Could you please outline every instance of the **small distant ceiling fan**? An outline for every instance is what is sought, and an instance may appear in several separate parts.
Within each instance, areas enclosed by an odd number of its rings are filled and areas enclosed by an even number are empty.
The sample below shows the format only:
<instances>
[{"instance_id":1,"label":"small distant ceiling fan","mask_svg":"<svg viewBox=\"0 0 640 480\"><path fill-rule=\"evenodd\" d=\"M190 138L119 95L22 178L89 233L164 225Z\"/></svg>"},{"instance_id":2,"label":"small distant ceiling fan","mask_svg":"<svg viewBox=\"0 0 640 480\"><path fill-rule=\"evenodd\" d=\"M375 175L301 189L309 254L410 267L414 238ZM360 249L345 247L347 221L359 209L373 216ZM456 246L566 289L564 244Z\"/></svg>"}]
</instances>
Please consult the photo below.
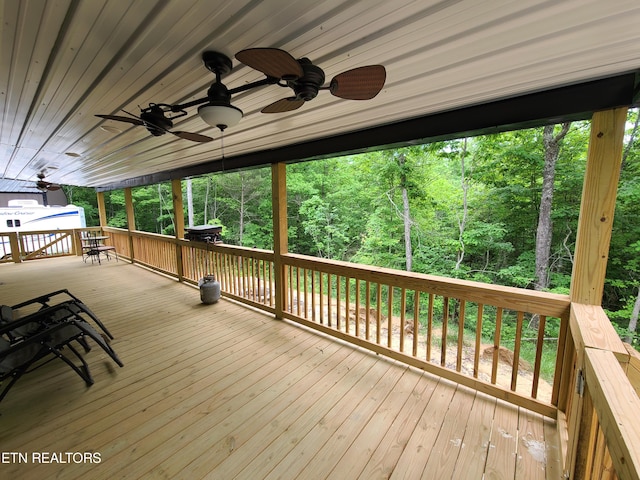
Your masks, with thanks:
<instances>
[{"instance_id":1,"label":"small distant ceiling fan","mask_svg":"<svg viewBox=\"0 0 640 480\"><path fill-rule=\"evenodd\" d=\"M38 179L39 179L36 183L36 188L42 192L54 191L58 190L62 187L57 184L45 181L45 175L44 171L37 174Z\"/></svg>"},{"instance_id":2,"label":"small distant ceiling fan","mask_svg":"<svg viewBox=\"0 0 640 480\"><path fill-rule=\"evenodd\" d=\"M261 113L281 113L296 110L315 98L321 90L327 90L336 97L351 100L368 100L373 98L383 89L386 79L386 71L383 65L371 65L351 69L337 75L325 86L325 75L323 70L314 64L307 58L296 59L287 52L276 48L251 48L240 51L235 55L236 59L248 66L263 73L265 78L230 90L221 82L221 78L232 70L232 61L225 55L219 52L205 51L202 56L205 67L216 75L216 79L209 89L206 97L182 104L172 105L152 102L148 107L141 109L141 115L137 116L125 111L130 116L110 115L95 115L101 118L124 122L145 127L154 136L170 133L181 138L197 142L209 142L213 138L200 134L171 130L174 119L187 115L186 109L199 105L198 112L203 121L223 131L241 120L243 113L240 109L231 105L231 95L266 85L275 85L291 89L294 95L279 100L261 109ZM178 113L173 116L166 116L167 113Z\"/></svg>"}]
</instances>

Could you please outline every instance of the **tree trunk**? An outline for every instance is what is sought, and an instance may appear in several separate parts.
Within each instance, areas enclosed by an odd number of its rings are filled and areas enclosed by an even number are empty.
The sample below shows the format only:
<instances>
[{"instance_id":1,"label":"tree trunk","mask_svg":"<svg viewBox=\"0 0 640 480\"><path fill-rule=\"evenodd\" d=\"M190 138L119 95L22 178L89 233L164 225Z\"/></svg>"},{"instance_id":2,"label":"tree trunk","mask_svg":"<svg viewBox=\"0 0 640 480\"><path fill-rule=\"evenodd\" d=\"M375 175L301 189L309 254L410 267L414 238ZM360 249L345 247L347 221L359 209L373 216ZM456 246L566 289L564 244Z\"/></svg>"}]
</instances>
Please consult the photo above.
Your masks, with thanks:
<instances>
[{"instance_id":1,"label":"tree trunk","mask_svg":"<svg viewBox=\"0 0 640 480\"><path fill-rule=\"evenodd\" d=\"M634 335L637 328L637 324L640 313L640 287L638 287L638 293L630 319L628 327L629 333L624 340L628 343L632 344ZM621 165L621 170L625 167L628 155L631 149L638 131L640 122L640 112L638 112L629 140L623 154Z\"/></svg>"},{"instance_id":2,"label":"tree trunk","mask_svg":"<svg viewBox=\"0 0 640 480\"><path fill-rule=\"evenodd\" d=\"M187 198L188 220L188 228L192 228L194 225L193 200L192 185L192 179L188 178L186 181Z\"/></svg>"},{"instance_id":3,"label":"tree trunk","mask_svg":"<svg viewBox=\"0 0 640 480\"><path fill-rule=\"evenodd\" d=\"M554 135L554 125L545 126L543 133L544 157L543 182L540 203L536 240L536 260L534 289L539 291L547 289L549 285L549 269L552 240L552 224L551 213L554 189L555 167L559 155L560 143L567 133L570 127L571 123L563 123L559 133Z\"/></svg>"},{"instance_id":4,"label":"tree trunk","mask_svg":"<svg viewBox=\"0 0 640 480\"><path fill-rule=\"evenodd\" d=\"M244 229L245 209L246 208L245 203L245 176L243 172L240 172L240 187L239 210L239 245L243 246L243 233Z\"/></svg>"},{"instance_id":5,"label":"tree trunk","mask_svg":"<svg viewBox=\"0 0 640 480\"><path fill-rule=\"evenodd\" d=\"M407 179L404 167L406 159L403 153L398 157L398 161L401 171L400 181L401 185L401 190L403 202L403 212L404 234L405 249L406 267L406 271L412 271L412 256L411 233L411 228L410 207L407 186Z\"/></svg>"},{"instance_id":6,"label":"tree trunk","mask_svg":"<svg viewBox=\"0 0 640 480\"><path fill-rule=\"evenodd\" d=\"M203 224L206 225L208 221L208 201L210 189L211 180L210 177L207 177L205 193L204 200L204 215Z\"/></svg>"},{"instance_id":7,"label":"tree trunk","mask_svg":"<svg viewBox=\"0 0 640 480\"><path fill-rule=\"evenodd\" d=\"M459 245L456 264L454 269L458 271L465 255L464 232L466 228L466 223L468 215L468 183L465 174L465 160L467 149L467 138L464 138L463 143L463 150L461 154L461 183L463 194L463 204L462 217L458 219L459 229Z\"/></svg>"},{"instance_id":8,"label":"tree trunk","mask_svg":"<svg viewBox=\"0 0 640 480\"><path fill-rule=\"evenodd\" d=\"M640 287L638 290L638 294L635 301L630 320L628 329L629 333L624 339L625 342L632 344L634 335L637 328L637 324L640 313Z\"/></svg>"}]
</instances>

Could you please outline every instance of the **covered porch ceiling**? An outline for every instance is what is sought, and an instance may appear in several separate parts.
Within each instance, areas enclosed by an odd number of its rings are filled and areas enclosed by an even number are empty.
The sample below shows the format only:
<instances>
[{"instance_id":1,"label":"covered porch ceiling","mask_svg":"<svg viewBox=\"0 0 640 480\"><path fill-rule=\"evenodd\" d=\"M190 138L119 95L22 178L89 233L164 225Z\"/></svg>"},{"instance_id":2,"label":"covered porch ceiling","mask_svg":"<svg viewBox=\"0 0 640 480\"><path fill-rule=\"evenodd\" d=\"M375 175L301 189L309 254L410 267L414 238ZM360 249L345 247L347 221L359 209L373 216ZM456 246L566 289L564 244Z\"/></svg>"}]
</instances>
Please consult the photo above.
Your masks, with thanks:
<instances>
[{"instance_id":1,"label":"covered porch ceiling","mask_svg":"<svg viewBox=\"0 0 640 480\"><path fill-rule=\"evenodd\" d=\"M0 45L0 102L3 110L0 131L0 183L14 179L36 182L38 173L45 170L47 181L107 189L133 186L208 172L255 166L276 161L294 161L469 133L588 117L594 111L638 102L637 73L640 67L640 4L635 0L488 1L464 0L364 0L219 0L143 1L121 0L7 0L2 3L2 39ZM194 107L174 122L174 129L215 137L211 143L196 143L168 134L153 138L143 127L99 118L95 114L125 115L123 110L137 114L151 103L182 104L204 97L216 77L202 65L201 54L208 49L224 53L233 60L233 70L221 80L230 90L264 78L263 74L236 61L233 54L251 47L273 47L287 51L296 58L307 57L324 70L328 82L339 73L365 65L382 64L386 69L386 85L372 101L342 100L325 91L296 111L277 114L260 114L262 108L291 94L291 89L267 85L233 95L231 102L245 113L239 124L224 131L224 162L220 132L204 123Z\"/></svg>"}]
</instances>

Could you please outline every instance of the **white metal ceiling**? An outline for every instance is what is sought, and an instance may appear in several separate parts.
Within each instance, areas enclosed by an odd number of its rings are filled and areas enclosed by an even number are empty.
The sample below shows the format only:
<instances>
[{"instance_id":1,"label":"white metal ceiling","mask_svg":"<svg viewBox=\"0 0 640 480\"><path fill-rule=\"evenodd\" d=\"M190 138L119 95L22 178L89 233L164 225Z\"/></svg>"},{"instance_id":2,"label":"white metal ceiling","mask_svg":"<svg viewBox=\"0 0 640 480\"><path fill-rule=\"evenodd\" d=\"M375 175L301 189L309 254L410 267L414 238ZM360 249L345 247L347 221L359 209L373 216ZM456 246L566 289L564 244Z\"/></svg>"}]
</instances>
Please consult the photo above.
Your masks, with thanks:
<instances>
[{"instance_id":1,"label":"white metal ceiling","mask_svg":"<svg viewBox=\"0 0 640 480\"><path fill-rule=\"evenodd\" d=\"M640 2L636 0L393 0L15 0L1 1L0 103L2 110L0 133L0 178L31 180L46 167L48 181L77 185L98 186L221 158L220 132L204 123L191 108L189 116L176 122L175 129L211 135L217 140L202 145L168 135L152 138L144 128L97 118L95 114L121 114L121 109L135 113L150 103L184 103L204 96L215 76L202 66L201 55L204 50L217 50L232 57L235 68L222 82L231 89L265 76L233 59L234 53L249 47L277 47L297 57L307 56L324 69L328 80L342 71L369 64L383 64L387 71L387 83L378 97L368 101L344 101L324 92L297 111L281 114L261 114L259 109L291 93L272 84L235 95L231 102L245 112L242 122L224 133L225 157L274 148L469 105L640 69ZM117 127L121 133L110 133L100 127Z\"/></svg>"}]
</instances>

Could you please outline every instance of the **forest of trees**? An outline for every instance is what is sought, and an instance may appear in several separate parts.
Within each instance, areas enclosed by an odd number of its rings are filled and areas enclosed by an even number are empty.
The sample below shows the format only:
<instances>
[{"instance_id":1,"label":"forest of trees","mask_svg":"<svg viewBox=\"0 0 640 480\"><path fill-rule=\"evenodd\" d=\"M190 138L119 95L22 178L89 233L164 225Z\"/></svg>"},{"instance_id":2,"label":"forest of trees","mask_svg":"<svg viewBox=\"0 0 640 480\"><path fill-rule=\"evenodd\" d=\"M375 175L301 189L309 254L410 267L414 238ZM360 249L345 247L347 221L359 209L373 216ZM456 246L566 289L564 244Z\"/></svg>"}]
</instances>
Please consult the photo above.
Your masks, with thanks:
<instances>
[{"instance_id":1,"label":"forest of trees","mask_svg":"<svg viewBox=\"0 0 640 480\"><path fill-rule=\"evenodd\" d=\"M287 166L289 248L291 252L411 271L568 294L589 136L589 121L566 124L454 140L317 161L296 163ZM272 224L270 167L216 174L182 181L186 224L222 224L225 243L272 249ZM640 220L637 212L640 199L640 141L638 133L638 110L633 109L629 115L603 304L621 336L638 346L637 319L640 306ZM133 189L137 230L173 235L171 185L167 183ZM65 186L69 201L85 207L88 225L99 225L94 190ZM109 226L126 227L123 191L111 191L105 195Z\"/></svg>"}]
</instances>

